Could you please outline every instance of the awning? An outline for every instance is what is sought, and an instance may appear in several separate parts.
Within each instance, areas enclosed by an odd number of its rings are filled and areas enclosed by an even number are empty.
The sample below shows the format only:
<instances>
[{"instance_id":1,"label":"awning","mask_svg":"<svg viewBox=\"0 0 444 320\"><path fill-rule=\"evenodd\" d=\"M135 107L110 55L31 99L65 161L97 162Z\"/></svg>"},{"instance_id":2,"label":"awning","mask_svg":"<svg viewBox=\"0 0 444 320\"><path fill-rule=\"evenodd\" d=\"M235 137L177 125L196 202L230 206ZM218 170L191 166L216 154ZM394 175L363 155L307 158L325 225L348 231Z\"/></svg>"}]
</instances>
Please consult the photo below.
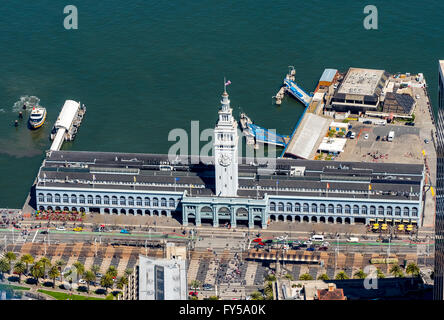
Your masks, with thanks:
<instances>
[{"instance_id":1,"label":"awning","mask_svg":"<svg viewBox=\"0 0 444 320\"><path fill-rule=\"evenodd\" d=\"M394 222L401 222L401 220L399 220L395 219Z\"/></svg>"},{"instance_id":2,"label":"awning","mask_svg":"<svg viewBox=\"0 0 444 320\"><path fill-rule=\"evenodd\" d=\"M386 222L392 222L392 219L386 219Z\"/></svg>"},{"instance_id":3,"label":"awning","mask_svg":"<svg viewBox=\"0 0 444 320\"><path fill-rule=\"evenodd\" d=\"M384 220L385 219L378 218L378 222L383 222Z\"/></svg>"},{"instance_id":4,"label":"awning","mask_svg":"<svg viewBox=\"0 0 444 320\"><path fill-rule=\"evenodd\" d=\"M417 224L417 222L415 221L410 222L413 224Z\"/></svg>"},{"instance_id":5,"label":"awning","mask_svg":"<svg viewBox=\"0 0 444 320\"><path fill-rule=\"evenodd\" d=\"M402 221L405 223L409 223L409 220L405 219Z\"/></svg>"},{"instance_id":6,"label":"awning","mask_svg":"<svg viewBox=\"0 0 444 320\"><path fill-rule=\"evenodd\" d=\"M369 219L370 223L371 222L377 221L374 219Z\"/></svg>"}]
</instances>

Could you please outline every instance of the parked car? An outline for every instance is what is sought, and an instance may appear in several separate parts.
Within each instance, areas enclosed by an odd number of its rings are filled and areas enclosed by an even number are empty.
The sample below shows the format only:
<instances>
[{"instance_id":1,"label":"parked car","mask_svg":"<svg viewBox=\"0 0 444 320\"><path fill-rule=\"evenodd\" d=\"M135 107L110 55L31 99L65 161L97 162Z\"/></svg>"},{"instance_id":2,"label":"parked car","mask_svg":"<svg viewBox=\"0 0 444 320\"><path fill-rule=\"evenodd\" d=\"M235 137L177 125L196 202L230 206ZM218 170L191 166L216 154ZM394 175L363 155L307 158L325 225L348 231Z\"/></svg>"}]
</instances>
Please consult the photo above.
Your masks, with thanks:
<instances>
[{"instance_id":1,"label":"parked car","mask_svg":"<svg viewBox=\"0 0 444 320\"><path fill-rule=\"evenodd\" d=\"M380 136L377 136L376 139L376 141L379 141L380 140Z\"/></svg>"},{"instance_id":2,"label":"parked car","mask_svg":"<svg viewBox=\"0 0 444 320\"><path fill-rule=\"evenodd\" d=\"M327 251L328 249L328 247L326 246L321 246L321 248L320 246L318 250L323 251Z\"/></svg>"},{"instance_id":3,"label":"parked car","mask_svg":"<svg viewBox=\"0 0 444 320\"><path fill-rule=\"evenodd\" d=\"M368 133L367 135L366 133L364 136L364 140L365 138L367 140L369 137Z\"/></svg>"},{"instance_id":4,"label":"parked car","mask_svg":"<svg viewBox=\"0 0 444 320\"><path fill-rule=\"evenodd\" d=\"M427 145L429 142L429 140L428 139L424 139L424 141Z\"/></svg>"},{"instance_id":5,"label":"parked car","mask_svg":"<svg viewBox=\"0 0 444 320\"><path fill-rule=\"evenodd\" d=\"M46 230L42 230L41 229L40 234L48 234L48 231Z\"/></svg>"},{"instance_id":6,"label":"parked car","mask_svg":"<svg viewBox=\"0 0 444 320\"><path fill-rule=\"evenodd\" d=\"M314 247L310 247L305 250L307 251L315 251L315 248Z\"/></svg>"},{"instance_id":7,"label":"parked car","mask_svg":"<svg viewBox=\"0 0 444 320\"><path fill-rule=\"evenodd\" d=\"M369 120L365 121L364 120L363 124L372 124L372 121L367 121Z\"/></svg>"},{"instance_id":8,"label":"parked car","mask_svg":"<svg viewBox=\"0 0 444 320\"><path fill-rule=\"evenodd\" d=\"M213 288L214 287L210 284L205 283L205 284L202 285L203 290L212 290Z\"/></svg>"},{"instance_id":9,"label":"parked car","mask_svg":"<svg viewBox=\"0 0 444 320\"><path fill-rule=\"evenodd\" d=\"M415 126L415 123L413 122L406 122L405 125L410 126Z\"/></svg>"},{"instance_id":10,"label":"parked car","mask_svg":"<svg viewBox=\"0 0 444 320\"><path fill-rule=\"evenodd\" d=\"M87 284L86 280L82 279L80 279L79 282L79 284Z\"/></svg>"},{"instance_id":11,"label":"parked car","mask_svg":"<svg viewBox=\"0 0 444 320\"><path fill-rule=\"evenodd\" d=\"M55 228L57 229L55 230L60 231L66 231L66 228L62 226L59 226Z\"/></svg>"},{"instance_id":12,"label":"parked car","mask_svg":"<svg viewBox=\"0 0 444 320\"><path fill-rule=\"evenodd\" d=\"M79 227L77 227L73 229L73 231L78 232L84 231L83 230L83 228Z\"/></svg>"},{"instance_id":13,"label":"parked car","mask_svg":"<svg viewBox=\"0 0 444 320\"><path fill-rule=\"evenodd\" d=\"M120 233L123 234L131 234L131 232L126 229L121 229Z\"/></svg>"}]
</instances>

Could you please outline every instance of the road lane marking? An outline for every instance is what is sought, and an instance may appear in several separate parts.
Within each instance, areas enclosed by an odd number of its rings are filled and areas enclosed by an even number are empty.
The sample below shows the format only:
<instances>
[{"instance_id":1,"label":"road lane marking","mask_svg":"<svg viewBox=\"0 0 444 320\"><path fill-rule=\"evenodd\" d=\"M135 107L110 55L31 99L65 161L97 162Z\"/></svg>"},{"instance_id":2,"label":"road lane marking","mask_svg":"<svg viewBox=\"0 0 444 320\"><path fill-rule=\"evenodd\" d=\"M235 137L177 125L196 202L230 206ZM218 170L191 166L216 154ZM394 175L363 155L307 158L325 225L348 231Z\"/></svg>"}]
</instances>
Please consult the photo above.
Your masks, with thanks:
<instances>
[{"instance_id":1,"label":"road lane marking","mask_svg":"<svg viewBox=\"0 0 444 320\"><path fill-rule=\"evenodd\" d=\"M32 243L34 243L36 237L39 231L40 230L36 230L36 232L33 238Z\"/></svg>"}]
</instances>

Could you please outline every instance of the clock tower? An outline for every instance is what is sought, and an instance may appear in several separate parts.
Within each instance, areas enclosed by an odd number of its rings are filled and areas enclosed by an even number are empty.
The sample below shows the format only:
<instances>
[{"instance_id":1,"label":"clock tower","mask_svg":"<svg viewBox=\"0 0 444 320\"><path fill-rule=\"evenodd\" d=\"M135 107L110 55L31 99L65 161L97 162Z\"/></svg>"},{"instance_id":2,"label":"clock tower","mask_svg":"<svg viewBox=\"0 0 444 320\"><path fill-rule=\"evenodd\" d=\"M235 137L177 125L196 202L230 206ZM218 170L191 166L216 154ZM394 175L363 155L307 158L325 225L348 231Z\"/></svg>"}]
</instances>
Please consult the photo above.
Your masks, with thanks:
<instances>
[{"instance_id":1,"label":"clock tower","mask_svg":"<svg viewBox=\"0 0 444 320\"><path fill-rule=\"evenodd\" d=\"M238 138L237 131L237 123L232 115L232 110L225 85L223 95L222 93L221 107L218 113L219 117L214 132L214 149L215 171L215 175L216 195L223 197L236 197L238 188L238 157L237 142Z\"/></svg>"}]
</instances>

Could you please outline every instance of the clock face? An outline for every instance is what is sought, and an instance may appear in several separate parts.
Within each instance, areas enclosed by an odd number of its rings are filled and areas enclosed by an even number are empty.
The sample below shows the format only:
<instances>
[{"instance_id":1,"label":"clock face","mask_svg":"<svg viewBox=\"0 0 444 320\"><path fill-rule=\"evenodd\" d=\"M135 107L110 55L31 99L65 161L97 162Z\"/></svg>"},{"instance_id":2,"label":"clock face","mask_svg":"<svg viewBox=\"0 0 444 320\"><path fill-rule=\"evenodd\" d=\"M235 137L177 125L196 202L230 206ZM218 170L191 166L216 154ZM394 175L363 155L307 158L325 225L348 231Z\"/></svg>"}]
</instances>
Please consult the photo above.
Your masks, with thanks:
<instances>
[{"instance_id":1,"label":"clock face","mask_svg":"<svg viewBox=\"0 0 444 320\"><path fill-rule=\"evenodd\" d=\"M219 163L223 166L229 166L231 163L231 157L229 155L225 154L221 154L219 157Z\"/></svg>"}]
</instances>

